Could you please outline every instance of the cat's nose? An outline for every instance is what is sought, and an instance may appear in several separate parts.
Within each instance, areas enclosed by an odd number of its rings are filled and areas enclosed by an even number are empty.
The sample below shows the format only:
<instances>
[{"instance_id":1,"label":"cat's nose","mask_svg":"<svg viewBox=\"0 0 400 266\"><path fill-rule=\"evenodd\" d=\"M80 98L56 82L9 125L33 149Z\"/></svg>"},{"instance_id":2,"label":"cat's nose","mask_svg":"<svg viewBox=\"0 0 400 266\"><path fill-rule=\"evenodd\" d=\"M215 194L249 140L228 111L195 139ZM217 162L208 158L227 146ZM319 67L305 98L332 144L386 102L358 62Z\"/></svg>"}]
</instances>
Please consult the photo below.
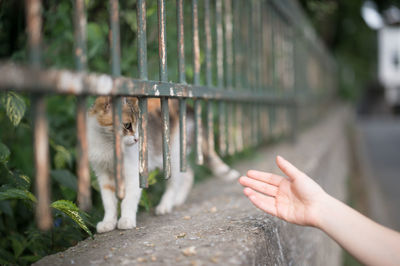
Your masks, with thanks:
<instances>
[{"instance_id":1,"label":"cat's nose","mask_svg":"<svg viewBox=\"0 0 400 266\"><path fill-rule=\"evenodd\" d=\"M136 137L134 139L135 144L136 143L137 143L139 139Z\"/></svg>"}]
</instances>

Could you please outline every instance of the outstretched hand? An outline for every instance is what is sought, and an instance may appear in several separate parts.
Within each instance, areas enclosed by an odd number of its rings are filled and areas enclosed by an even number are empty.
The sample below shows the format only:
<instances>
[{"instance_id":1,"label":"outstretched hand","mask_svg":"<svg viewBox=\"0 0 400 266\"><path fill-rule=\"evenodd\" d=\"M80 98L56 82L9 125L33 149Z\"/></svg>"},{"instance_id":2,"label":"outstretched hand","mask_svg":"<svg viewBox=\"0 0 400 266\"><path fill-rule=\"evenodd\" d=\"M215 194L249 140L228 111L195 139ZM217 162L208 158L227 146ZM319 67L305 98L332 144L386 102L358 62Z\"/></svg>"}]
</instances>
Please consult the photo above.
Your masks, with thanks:
<instances>
[{"instance_id":1,"label":"outstretched hand","mask_svg":"<svg viewBox=\"0 0 400 266\"><path fill-rule=\"evenodd\" d=\"M283 177L275 174L253 170L249 170L246 176L242 176L239 180L240 184L244 186L244 193L251 201L255 206L268 213L295 224L302 225L318 226L319 222L319 215L321 203L327 194L318 184L305 174L299 170L282 157L277 156L276 161L277 165L289 178Z\"/></svg>"}]
</instances>

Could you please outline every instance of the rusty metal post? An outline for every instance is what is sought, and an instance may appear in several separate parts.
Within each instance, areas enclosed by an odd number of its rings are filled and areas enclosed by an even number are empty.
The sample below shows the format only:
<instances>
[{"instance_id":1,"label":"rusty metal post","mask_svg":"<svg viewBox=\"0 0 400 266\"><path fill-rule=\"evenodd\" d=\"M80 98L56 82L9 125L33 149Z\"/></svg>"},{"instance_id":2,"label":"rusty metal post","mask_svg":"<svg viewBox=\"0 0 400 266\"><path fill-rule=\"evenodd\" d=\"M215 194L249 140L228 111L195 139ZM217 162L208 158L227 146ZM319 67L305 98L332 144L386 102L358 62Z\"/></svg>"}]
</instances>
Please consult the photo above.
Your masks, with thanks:
<instances>
[{"instance_id":1,"label":"rusty metal post","mask_svg":"<svg viewBox=\"0 0 400 266\"><path fill-rule=\"evenodd\" d=\"M192 0L192 23L193 45L193 55L194 75L194 79L193 81L194 85L200 85L200 50L199 41L198 18L198 0ZM195 156L196 160L195 160L197 164L201 165L203 164L202 139L202 122L201 117L202 107L200 99L195 99L194 103L195 123Z\"/></svg>"},{"instance_id":2,"label":"rusty metal post","mask_svg":"<svg viewBox=\"0 0 400 266\"><path fill-rule=\"evenodd\" d=\"M49 230L52 225L52 219L50 207L50 193L49 166L48 130L45 99L43 95L37 95L32 97L32 109L34 130L33 134L35 169L35 176L36 194L38 201L36 208L36 219L39 229L44 230ZM29 53L30 63L34 69L41 69L41 48L42 36L41 29L42 25L41 8L42 8L40 0L26 0L26 15Z\"/></svg>"},{"instance_id":3,"label":"rusty metal post","mask_svg":"<svg viewBox=\"0 0 400 266\"><path fill-rule=\"evenodd\" d=\"M234 38L234 57L235 87L236 91L243 89L243 84L242 80L243 74L243 57L241 32L243 26L241 22L240 15L242 1L233 1L233 10L234 14L233 16ZM242 115L243 117L242 107L242 103L236 101L235 106L235 150L240 152L243 151L243 135L244 129Z\"/></svg>"},{"instance_id":4,"label":"rusty metal post","mask_svg":"<svg viewBox=\"0 0 400 266\"><path fill-rule=\"evenodd\" d=\"M88 154L88 145L86 129L86 96L77 96L77 113L76 117L77 133L77 165L78 187L78 194L77 199L80 209L87 211L92 208L91 195L91 191L90 176ZM75 0L75 7L74 26L75 30L75 59L76 69L79 71L86 71L87 64L86 41L86 21L84 1L82 0Z\"/></svg>"},{"instance_id":5,"label":"rusty metal post","mask_svg":"<svg viewBox=\"0 0 400 266\"><path fill-rule=\"evenodd\" d=\"M223 61L224 61L223 35L222 12L222 0L216 0L216 16L215 14L216 22L217 46L217 84L218 88L224 88L224 65ZM226 128L225 124L226 119L225 114L225 104L223 101L219 101L218 103L219 129L219 150L222 156L226 154Z\"/></svg>"},{"instance_id":6,"label":"rusty metal post","mask_svg":"<svg viewBox=\"0 0 400 266\"><path fill-rule=\"evenodd\" d=\"M232 90L233 84L232 78L233 74L233 63L234 59L233 50L233 39L232 10L232 4L231 0L224 0L224 13L225 35L225 51L226 75L226 86L228 90ZM229 155L233 155L235 151L234 139L235 131L233 125L234 116L233 103L228 101L226 108L226 129L226 153Z\"/></svg>"},{"instance_id":7,"label":"rusty metal post","mask_svg":"<svg viewBox=\"0 0 400 266\"><path fill-rule=\"evenodd\" d=\"M166 45L166 19L165 0L158 0L158 27L159 49L159 67L160 81L164 82L168 82L167 62ZM164 175L167 180L171 177L171 162L169 146L170 140L169 110L167 97L161 97L162 127L163 151L163 165Z\"/></svg>"},{"instance_id":8,"label":"rusty metal post","mask_svg":"<svg viewBox=\"0 0 400 266\"><path fill-rule=\"evenodd\" d=\"M205 39L205 46L206 51L205 55L206 67L206 85L211 88L213 84L212 77L212 46L211 23L210 0L205 0L204 7L204 17ZM213 108L213 101L209 99L207 102L207 140L208 150L211 151L215 149L214 145L214 126L213 119L214 115Z\"/></svg>"},{"instance_id":9,"label":"rusty metal post","mask_svg":"<svg viewBox=\"0 0 400 266\"><path fill-rule=\"evenodd\" d=\"M140 97L139 100L139 164L139 172L140 188L148 188L148 165L147 132L148 110L147 104L148 102L146 97ZM146 34L147 30L146 21L146 0L137 0L137 7L138 43L138 60L139 78L143 80L148 80L147 67L147 41Z\"/></svg>"},{"instance_id":10,"label":"rusty metal post","mask_svg":"<svg viewBox=\"0 0 400 266\"><path fill-rule=\"evenodd\" d=\"M185 65L185 60L184 37L184 17L183 0L176 0L177 17L177 21L178 37L177 43L178 57L178 67L179 83L186 84ZM186 98L179 98L179 121L180 143L180 171L185 172L187 168L187 147L186 124Z\"/></svg>"},{"instance_id":11,"label":"rusty metal post","mask_svg":"<svg viewBox=\"0 0 400 266\"><path fill-rule=\"evenodd\" d=\"M117 196L122 200L125 196L125 180L124 173L122 141L122 99L119 97L113 97L112 102L113 123L115 148L114 151L114 172L116 180L117 186ZM118 0L110 0L110 42L111 64L111 70L113 77L120 76L121 72L120 67L120 43L119 20L119 9Z\"/></svg>"},{"instance_id":12,"label":"rusty metal post","mask_svg":"<svg viewBox=\"0 0 400 266\"><path fill-rule=\"evenodd\" d=\"M114 174L116 179L117 187L117 196L122 200L125 196L125 191L124 168L123 162L122 135L122 131L121 127L122 121L121 117L122 109L122 99L119 97L114 97L112 100L113 127L114 129L114 142L115 146L114 151Z\"/></svg>"}]
</instances>

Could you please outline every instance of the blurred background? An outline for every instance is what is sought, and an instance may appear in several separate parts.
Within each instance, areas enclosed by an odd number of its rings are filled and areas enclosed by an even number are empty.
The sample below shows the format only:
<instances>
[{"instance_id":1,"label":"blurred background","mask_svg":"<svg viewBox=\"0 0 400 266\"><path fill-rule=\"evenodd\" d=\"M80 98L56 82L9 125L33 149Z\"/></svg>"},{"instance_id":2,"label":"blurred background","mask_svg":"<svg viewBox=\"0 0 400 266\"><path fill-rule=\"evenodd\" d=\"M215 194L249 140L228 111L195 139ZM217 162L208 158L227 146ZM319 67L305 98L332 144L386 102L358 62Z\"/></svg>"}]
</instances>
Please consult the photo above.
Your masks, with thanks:
<instances>
[{"instance_id":1,"label":"blurred background","mask_svg":"<svg viewBox=\"0 0 400 266\"><path fill-rule=\"evenodd\" d=\"M349 179L349 204L378 221L400 231L400 123L399 117L400 93L389 93L400 89L400 82L396 83L400 76L396 76L400 68L400 37L398 32L400 27L400 1L386 0L367 2L360 0L299 0L321 39L336 58L338 66L338 94L341 99L354 106L355 114L354 124L351 128L349 149L354 153L355 171ZM30 264L43 256L65 249L88 235L76 223L60 212L56 214L53 230L44 234L36 229L32 205L29 201L0 201L0 263ZM32 131L29 110L29 98L23 94L11 94L19 109L14 120L9 119L5 106L8 100L1 94L0 117L0 192L4 192L12 186L19 186L32 191L29 177L33 177ZM53 197L72 201L76 200L75 151L76 136L75 115L75 96L51 96L48 100L50 147L52 161L51 172ZM74 68L73 47L73 1L58 1L44 0L44 65L60 68ZM16 62L27 59L24 0L0 0L0 60L11 58ZM108 24L108 1L86 0L88 23L87 27L88 67L90 71L109 73ZM137 41L136 0L120 1L120 21L122 64L122 75L137 77ZM147 7L149 79L158 80L157 1L148 1ZM150 175L150 193L144 193L141 202L141 211L149 211L158 200L164 184L156 173ZM92 231L103 212L99 193L93 192L93 208L84 219ZM176 54L176 25L167 23L167 41L168 53ZM168 60L169 79L174 82L178 81L177 60ZM189 83L193 78L193 68L191 60L186 60L186 75ZM176 15L175 4L171 4L167 10L167 20L174 20ZM208 174L207 170L199 167L196 175L199 180ZM347 256L344 265L357 263ZM190 14L190 4L185 4L185 14ZM191 49L186 49L186 58L192 58ZM184 46L191 47L190 38L186 38ZM384 76L389 71L394 72L394 78ZM190 25L190 16L185 16L185 24ZM93 178L93 191L99 191ZM227 160L234 160L247 155L243 154ZM385 69L386 61L393 69ZM185 29L190 36L190 26ZM388 58L384 52L390 50ZM200 31L201 40L204 34Z\"/></svg>"}]
</instances>

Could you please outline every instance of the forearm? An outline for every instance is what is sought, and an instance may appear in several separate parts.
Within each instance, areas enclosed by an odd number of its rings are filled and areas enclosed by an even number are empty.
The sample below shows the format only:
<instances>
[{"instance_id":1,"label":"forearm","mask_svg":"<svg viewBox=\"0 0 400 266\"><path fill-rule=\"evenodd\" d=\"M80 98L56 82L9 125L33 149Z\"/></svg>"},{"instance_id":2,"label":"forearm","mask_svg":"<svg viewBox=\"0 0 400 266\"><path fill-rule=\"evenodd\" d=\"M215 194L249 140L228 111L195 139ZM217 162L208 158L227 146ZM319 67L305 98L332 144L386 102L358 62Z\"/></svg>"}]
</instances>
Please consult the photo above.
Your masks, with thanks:
<instances>
[{"instance_id":1,"label":"forearm","mask_svg":"<svg viewBox=\"0 0 400 266\"><path fill-rule=\"evenodd\" d=\"M320 205L319 218L316 226L325 232L356 258L363 263L367 265L398 265L400 262L400 233L394 231L378 224L336 199L326 194Z\"/></svg>"}]
</instances>

